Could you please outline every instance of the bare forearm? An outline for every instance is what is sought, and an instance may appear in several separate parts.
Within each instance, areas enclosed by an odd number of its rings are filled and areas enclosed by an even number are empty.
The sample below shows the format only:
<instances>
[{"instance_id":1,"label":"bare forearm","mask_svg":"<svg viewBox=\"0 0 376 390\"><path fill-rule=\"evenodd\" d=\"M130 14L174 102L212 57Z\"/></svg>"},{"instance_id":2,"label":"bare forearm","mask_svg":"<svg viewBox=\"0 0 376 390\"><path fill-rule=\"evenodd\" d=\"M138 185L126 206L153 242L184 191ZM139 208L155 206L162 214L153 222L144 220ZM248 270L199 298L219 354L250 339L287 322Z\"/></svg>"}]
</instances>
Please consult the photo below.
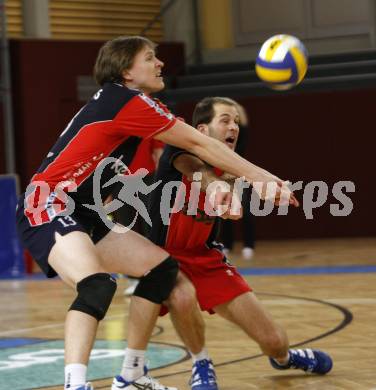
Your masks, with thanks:
<instances>
[{"instance_id":1,"label":"bare forearm","mask_svg":"<svg viewBox=\"0 0 376 390\"><path fill-rule=\"evenodd\" d=\"M279 178L265 170L249 162L235 153L224 144L219 141L202 134L190 126L178 120L173 127L166 131L158 134L156 138L168 144L177 146L190 152L209 164L218 168L225 172L233 175L236 177L243 177L252 184L256 182L260 182L264 185L268 182L282 182Z\"/></svg>"},{"instance_id":2,"label":"bare forearm","mask_svg":"<svg viewBox=\"0 0 376 390\"><path fill-rule=\"evenodd\" d=\"M240 177L244 176L246 180L251 183L261 181L263 182L267 180L274 181L280 181L280 179L274 175L239 156L222 143L212 138L207 138L203 144L195 145L190 152L193 153L210 164L236 177Z\"/></svg>"},{"instance_id":3,"label":"bare forearm","mask_svg":"<svg viewBox=\"0 0 376 390\"><path fill-rule=\"evenodd\" d=\"M202 173L201 188L202 190L206 191L207 188L212 182L217 181L221 181L225 182L229 184L232 189L236 178L234 175L226 174L219 176L216 175L211 167L206 167L198 171Z\"/></svg>"},{"instance_id":4,"label":"bare forearm","mask_svg":"<svg viewBox=\"0 0 376 390\"><path fill-rule=\"evenodd\" d=\"M236 177L233 175L225 173L221 175L217 175L212 167L196 156L189 153L181 153L175 158L173 163L175 168L188 178L190 182L198 179L193 176L198 173L201 173L200 183L201 185L201 190L206 191L207 188L212 182L220 180L230 184L232 189Z\"/></svg>"}]
</instances>

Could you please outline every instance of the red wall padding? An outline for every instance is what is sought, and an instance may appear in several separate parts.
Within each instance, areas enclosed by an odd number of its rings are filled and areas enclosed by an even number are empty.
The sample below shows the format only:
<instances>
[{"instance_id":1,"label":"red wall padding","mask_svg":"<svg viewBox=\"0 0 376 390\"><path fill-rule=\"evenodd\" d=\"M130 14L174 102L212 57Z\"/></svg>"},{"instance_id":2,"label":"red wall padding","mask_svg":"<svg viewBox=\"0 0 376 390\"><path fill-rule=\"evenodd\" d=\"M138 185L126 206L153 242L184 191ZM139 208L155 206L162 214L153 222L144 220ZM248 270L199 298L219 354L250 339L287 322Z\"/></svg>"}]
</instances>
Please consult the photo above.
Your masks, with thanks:
<instances>
[{"instance_id":1,"label":"red wall padding","mask_svg":"<svg viewBox=\"0 0 376 390\"><path fill-rule=\"evenodd\" d=\"M97 42L53 41L45 40L14 40L10 43L14 102L14 111L17 153L17 170L21 177L22 187L26 185L48 151L73 115L82 105L77 99L77 75L91 75L96 54L101 43Z\"/></svg>"}]
</instances>

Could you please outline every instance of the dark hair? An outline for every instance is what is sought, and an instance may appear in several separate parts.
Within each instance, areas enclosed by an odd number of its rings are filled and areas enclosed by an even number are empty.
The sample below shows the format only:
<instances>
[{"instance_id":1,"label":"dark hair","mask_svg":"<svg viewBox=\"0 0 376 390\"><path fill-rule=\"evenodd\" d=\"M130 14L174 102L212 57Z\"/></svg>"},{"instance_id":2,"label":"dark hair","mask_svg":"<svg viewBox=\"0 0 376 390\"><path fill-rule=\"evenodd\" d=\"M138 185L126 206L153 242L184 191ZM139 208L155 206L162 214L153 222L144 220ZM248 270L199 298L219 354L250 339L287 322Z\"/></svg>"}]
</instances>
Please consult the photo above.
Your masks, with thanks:
<instances>
[{"instance_id":1,"label":"dark hair","mask_svg":"<svg viewBox=\"0 0 376 390\"><path fill-rule=\"evenodd\" d=\"M154 49L157 46L151 41L145 37L137 36L121 36L106 42L99 50L94 68L94 77L96 82L101 86L107 82L115 82L122 83L123 79L122 72L132 67L135 56L146 46L148 46Z\"/></svg>"},{"instance_id":2,"label":"dark hair","mask_svg":"<svg viewBox=\"0 0 376 390\"><path fill-rule=\"evenodd\" d=\"M213 118L215 114L214 109L214 104L223 104L231 106L238 106L237 102L229 98L225 97L208 97L203 99L196 105L193 113L192 122L193 127L197 127L200 124L206 124L210 123Z\"/></svg>"}]
</instances>

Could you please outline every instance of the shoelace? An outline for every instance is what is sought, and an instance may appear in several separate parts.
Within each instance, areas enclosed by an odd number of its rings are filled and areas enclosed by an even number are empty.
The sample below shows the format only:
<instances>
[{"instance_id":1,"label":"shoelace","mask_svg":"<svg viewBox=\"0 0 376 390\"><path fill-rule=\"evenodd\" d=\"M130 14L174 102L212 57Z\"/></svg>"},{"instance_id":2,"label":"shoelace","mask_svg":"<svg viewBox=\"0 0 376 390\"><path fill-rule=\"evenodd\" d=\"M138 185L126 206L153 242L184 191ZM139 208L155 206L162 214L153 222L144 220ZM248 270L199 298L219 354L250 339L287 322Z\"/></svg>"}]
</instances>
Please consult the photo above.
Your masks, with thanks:
<instances>
[{"instance_id":1,"label":"shoelace","mask_svg":"<svg viewBox=\"0 0 376 390\"><path fill-rule=\"evenodd\" d=\"M291 363L290 362L290 367L296 369L302 369L305 371L312 371L315 367L317 363L317 359L309 357L305 351L305 357L303 357L296 353L291 353L290 359Z\"/></svg>"},{"instance_id":2,"label":"shoelace","mask_svg":"<svg viewBox=\"0 0 376 390\"><path fill-rule=\"evenodd\" d=\"M190 384L200 384L209 383L207 384L213 383L216 381L216 377L214 369L211 367L211 363L208 361L204 361L202 362L198 362L198 364L195 364L192 379L192 383ZM197 374L198 378L196 380L195 378Z\"/></svg>"},{"instance_id":3,"label":"shoelace","mask_svg":"<svg viewBox=\"0 0 376 390\"><path fill-rule=\"evenodd\" d=\"M164 389L162 390L167 390L168 388L160 384L157 380L153 378L148 375L144 375L149 379L153 390Z\"/></svg>"}]
</instances>

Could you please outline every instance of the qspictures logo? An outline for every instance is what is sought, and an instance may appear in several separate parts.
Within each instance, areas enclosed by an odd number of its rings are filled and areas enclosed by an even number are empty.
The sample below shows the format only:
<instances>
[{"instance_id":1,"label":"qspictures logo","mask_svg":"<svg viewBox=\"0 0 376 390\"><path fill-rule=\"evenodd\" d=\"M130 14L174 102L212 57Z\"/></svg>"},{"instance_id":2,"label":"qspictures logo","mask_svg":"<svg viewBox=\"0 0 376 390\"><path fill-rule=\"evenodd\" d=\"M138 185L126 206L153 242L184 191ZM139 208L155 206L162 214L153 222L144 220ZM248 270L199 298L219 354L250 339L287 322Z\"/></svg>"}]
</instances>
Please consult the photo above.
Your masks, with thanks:
<instances>
[{"instance_id":1,"label":"qspictures logo","mask_svg":"<svg viewBox=\"0 0 376 390\"><path fill-rule=\"evenodd\" d=\"M116 232L123 233L131 229L140 215L146 223L152 226L152 222L146 206L140 198L139 194L148 195L161 185L163 181L159 180L152 184L147 184L144 179L150 173L146 168L140 168L132 175L127 166L118 159L109 157L102 160L93 173L93 204L84 204L85 208L95 211L106 226ZM265 183L259 182L252 183L252 190L250 198L250 212L256 216L269 216L276 208L278 216L286 216L289 211L289 197L292 191L301 194L301 207L307 220L314 219L314 211L328 203L329 195L335 200L329 203L329 213L335 217L342 217L350 215L354 207L350 194L355 192L355 185L352 181L345 180L337 182L331 187L323 181L312 181L305 184L301 180L290 184L278 196L280 200L278 206L274 205L278 187L273 181L266 185L267 201L260 200L260 193L265 190ZM203 210L198 208L198 197L202 196L201 185L202 176L201 172L196 172L193 176L193 182L189 188L189 192L183 201L172 203L173 195L177 190L187 193L186 185L180 181L169 181L160 188L161 194L159 206L159 211L161 219L165 225L169 225L171 214L183 211L187 215L203 218L208 221L213 217L221 216L229 211L233 215L238 215L241 211L240 199L242 199L244 189L251 186L244 178L236 178L231 185L226 181L217 180L210 183L205 190L205 206ZM52 189L45 182L31 183L27 188L25 200L25 208L28 218L36 225L48 222L57 216L69 216L75 211L75 203L68 193L77 191L77 187L74 182L63 181ZM112 222L107 215L121 208L125 203L136 211L135 217L129 226L122 226ZM104 188L117 184L121 187L117 197L104 204L101 193ZM215 198L217 191L232 193L232 199L231 204L214 207ZM101 184L102 174L108 164L114 172L114 176L106 183Z\"/></svg>"}]
</instances>

